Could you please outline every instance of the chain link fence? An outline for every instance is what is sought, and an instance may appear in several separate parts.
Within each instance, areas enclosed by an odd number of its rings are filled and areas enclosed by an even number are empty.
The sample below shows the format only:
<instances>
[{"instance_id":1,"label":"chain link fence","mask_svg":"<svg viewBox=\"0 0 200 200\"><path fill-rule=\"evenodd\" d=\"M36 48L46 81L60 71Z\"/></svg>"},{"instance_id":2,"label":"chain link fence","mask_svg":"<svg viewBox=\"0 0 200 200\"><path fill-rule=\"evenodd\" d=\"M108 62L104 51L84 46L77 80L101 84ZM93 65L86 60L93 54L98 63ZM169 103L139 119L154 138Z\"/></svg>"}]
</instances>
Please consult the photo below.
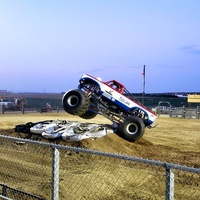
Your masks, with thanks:
<instances>
[{"instance_id":1,"label":"chain link fence","mask_svg":"<svg viewBox=\"0 0 200 200\"><path fill-rule=\"evenodd\" d=\"M76 200L102 199L115 200L130 199L147 200L162 199L171 200L175 199L180 200L195 200L200 199L200 169L183 166L156 161L133 157L95 151L80 148L65 146L11 137L0 135L0 196L4 199L38 199L67 200L65 199Z\"/></svg>"}]
</instances>

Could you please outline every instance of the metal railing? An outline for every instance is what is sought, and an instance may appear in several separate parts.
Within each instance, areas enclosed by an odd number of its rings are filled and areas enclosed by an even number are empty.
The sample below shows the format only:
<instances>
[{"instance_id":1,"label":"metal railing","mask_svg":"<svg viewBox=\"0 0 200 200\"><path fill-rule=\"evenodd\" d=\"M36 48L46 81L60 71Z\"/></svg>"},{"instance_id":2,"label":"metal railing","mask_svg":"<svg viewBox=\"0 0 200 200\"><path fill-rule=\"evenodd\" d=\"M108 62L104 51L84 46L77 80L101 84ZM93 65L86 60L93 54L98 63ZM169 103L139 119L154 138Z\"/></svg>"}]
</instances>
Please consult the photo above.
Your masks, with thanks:
<instances>
[{"instance_id":1,"label":"metal railing","mask_svg":"<svg viewBox=\"0 0 200 200\"><path fill-rule=\"evenodd\" d=\"M184 107L184 106L182 107L168 107L164 109L162 107L158 107L156 111L159 116L162 115L168 115L173 118L185 118L189 119L193 118L196 119L200 119L200 109L198 105L196 108Z\"/></svg>"},{"instance_id":2,"label":"metal railing","mask_svg":"<svg viewBox=\"0 0 200 200\"><path fill-rule=\"evenodd\" d=\"M176 117L183 118L191 118L200 119L200 110L199 106L196 108L189 108L185 107L171 108L169 113L170 117L174 117L178 118Z\"/></svg>"},{"instance_id":3,"label":"metal railing","mask_svg":"<svg viewBox=\"0 0 200 200\"><path fill-rule=\"evenodd\" d=\"M23 106L23 107L20 108L6 109L4 105L0 105L0 114L3 115L9 113L20 113L24 114L29 113L42 113L53 112L55 113L64 112L63 108L58 107L58 106L53 108L50 110L46 109L48 108L34 107L28 108Z\"/></svg>"},{"instance_id":4,"label":"metal railing","mask_svg":"<svg viewBox=\"0 0 200 200\"><path fill-rule=\"evenodd\" d=\"M26 194L33 198L58 200L57 199L65 200L68 199L72 200L93 199L153 199L161 199L172 200L176 199L193 200L200 199L200 169L191 167L182 166L170 163L151 160L116 154L102 152L80 148L35 141L0 135L0 183L4 188L0 193L7 199L26 199ZM5 185L7 187L9 192L5 192Z\"/></svg>"}]
</instances>

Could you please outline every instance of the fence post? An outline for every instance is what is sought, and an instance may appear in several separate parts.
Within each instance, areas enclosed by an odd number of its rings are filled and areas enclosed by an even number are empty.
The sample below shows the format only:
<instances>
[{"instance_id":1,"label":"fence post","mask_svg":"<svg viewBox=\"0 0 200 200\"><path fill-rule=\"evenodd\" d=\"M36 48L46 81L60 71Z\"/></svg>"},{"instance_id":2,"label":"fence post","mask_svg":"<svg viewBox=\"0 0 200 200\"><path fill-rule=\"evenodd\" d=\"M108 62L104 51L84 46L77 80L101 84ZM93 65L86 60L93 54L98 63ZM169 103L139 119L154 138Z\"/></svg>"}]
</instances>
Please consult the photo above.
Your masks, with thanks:
<instances>
[{"instance_id":1,"label":"fence post","mask_svg":"<svg viewBox=\"0 0 200 200\"><path fill-rule=\"evenodd\" d=\"M0 105L0 110L1 114L4 114L5 110L5 106L4 105Z\"/></svg>"},{"instance_id":2,"label":"fence post","mask_svg":"<svg viewBox=\"0 0 200 200\"><path fill-rule=\"evenodd\" d=\"M158 106L157 111L158 116L160 116L160 109L161 111L160 106Z\"/></svg>"},{"instance_id":3,"label":"fence post","mask_svg":"<svg viewBox=\"0 0 200 200\"><path fill-rule=\"evenodd\" d=\"M197 112L196 110L197 114L196 112L196 118L199 119L200 115L200 110L198 105L197 107Z\"/></svg>"},{"instance_id":4,"label":"fence post","mask_svg":"<svg viewBox=\"0 0 200 200\"><path fill-rule=\"evenodd\" d=\"M169 111L169 116L172 117L172 106L170 104Z\"/></svg>"},{"instance_id":5,"label":"fence post","mask_svg":"<svg viewBox=\"0 0 200 200\"><path fill-rule=\"evenodd\" d=\"M164 199L169 200L174 200L174 174L171 169L167 166L166 169L166 198Z\"/></svg>"},{"instance_id":6,"label":"fence post","mask_svg":"<svg viewBox=\"0 0 200 200\"><path fill-rule=\"evenodd\" d=\"M59 198L59 154L60 154L58 150L59 149L53 148L52 157L52 200L58 200Z\"/></svg>"},{"instance_id":7,"label":"fence post","mask_svg":"<svg viewBox=\"0 0 200 200\"><path fill-rule=\"evenodd\" d=\"M24 114L25 114L25 105L22 105L21 108L21 113Z\"/></svg>"},{"instance_id":8,"label":"fence post","mask_svg":"<svg viewBox=\"0 0 200 200\"><path fill-rule=\"evenodd\" d=\"M185 106L183 106L182 118L185 118L186 113Z\"/></svg>"}]
</instances>

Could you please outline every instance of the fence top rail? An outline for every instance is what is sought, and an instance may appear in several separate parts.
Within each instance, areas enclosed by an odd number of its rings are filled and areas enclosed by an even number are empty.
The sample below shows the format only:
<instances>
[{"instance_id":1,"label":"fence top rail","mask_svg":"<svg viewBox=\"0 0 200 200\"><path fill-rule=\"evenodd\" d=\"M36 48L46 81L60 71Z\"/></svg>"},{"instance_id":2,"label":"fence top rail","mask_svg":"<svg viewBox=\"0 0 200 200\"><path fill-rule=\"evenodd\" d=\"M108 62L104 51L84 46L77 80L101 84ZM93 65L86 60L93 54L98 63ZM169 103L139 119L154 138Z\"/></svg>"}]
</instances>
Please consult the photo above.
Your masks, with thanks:
<instances>
[{"instance_id":1,"label":"fence top rail","mask_svg":"<svg viewBox=\"0 0 200 200\"><path fill-rule=\"evenodd\" d=\"M6 189L7 190L8 189L13 191L14 192L22 194L20 195L25 195L27 197L31 198L31 197L35 199L41 200L45 200L45 198L37 196L38 195L30 194L28 193L18 189L5 185L7 184L0 183L0 186ZM9 200L13 200L11 199L9 198ZM5 197L3 196L2 196L3 198Z\"/></svg>"},{"instance_id":2,"label":"fence top rail","mask_svg":"<svg viewBox=\"0 0 200 200\"><path fill-rule=\"evenodd\" d=\"M113 158L126 160L139 162L142 163L148 164L165 167L167 169L179 169L181 170L200 174L200 168L195 168L191 167L183 166L176 164L158 161L141 158L134 157L130 156L105 152L101 152L96 150L92 150L81 148L74 147L61 145L57 144L54 144L46 142L37 141L26 139L13 137L4 135L0 135L0 138L7 140L30 143L43 146L52 148L68 150L72 151L85 153L98 155L100 156L111 157Z\"/></svg>"},{"instance_id":3,"label":"fence top rail","mask_svg":"<svg viewBox=\"0 0 200 200\"><path fill-rule=\"evenodd\" d=\"M6 200L13 200L11 199L0 194L0 198Z\"/></svg>"}]
</instances>

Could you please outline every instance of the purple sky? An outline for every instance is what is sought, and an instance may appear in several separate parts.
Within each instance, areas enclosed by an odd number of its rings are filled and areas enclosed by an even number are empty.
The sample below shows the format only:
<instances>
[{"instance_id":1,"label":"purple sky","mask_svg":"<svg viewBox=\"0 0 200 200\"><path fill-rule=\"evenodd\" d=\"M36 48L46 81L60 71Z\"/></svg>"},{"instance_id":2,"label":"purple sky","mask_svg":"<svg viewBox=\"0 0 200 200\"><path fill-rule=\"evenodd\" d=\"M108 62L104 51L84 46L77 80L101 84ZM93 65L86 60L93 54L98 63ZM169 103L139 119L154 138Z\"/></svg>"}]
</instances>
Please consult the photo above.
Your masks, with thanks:
<instances>
[{"instance_id":1,"label":"purple sky","mask_svg":"<svg viewBox=\"0 0 200 200\"><path fill-rule=\"evenodd\" d=\"M84 73L100 77L105 81L115 79L125 85L127 89L133 92L142 92L143 86L142 70L144 65L146 65L146 84L145 93L164 92L200 92L200 0L194 0L120 0L36 0L32 1L16 0L0 0L0 70L1 68L0 88L16 92L63 92L68 90L77 88L79 78Z\"/></svg>"}]
</instances>

